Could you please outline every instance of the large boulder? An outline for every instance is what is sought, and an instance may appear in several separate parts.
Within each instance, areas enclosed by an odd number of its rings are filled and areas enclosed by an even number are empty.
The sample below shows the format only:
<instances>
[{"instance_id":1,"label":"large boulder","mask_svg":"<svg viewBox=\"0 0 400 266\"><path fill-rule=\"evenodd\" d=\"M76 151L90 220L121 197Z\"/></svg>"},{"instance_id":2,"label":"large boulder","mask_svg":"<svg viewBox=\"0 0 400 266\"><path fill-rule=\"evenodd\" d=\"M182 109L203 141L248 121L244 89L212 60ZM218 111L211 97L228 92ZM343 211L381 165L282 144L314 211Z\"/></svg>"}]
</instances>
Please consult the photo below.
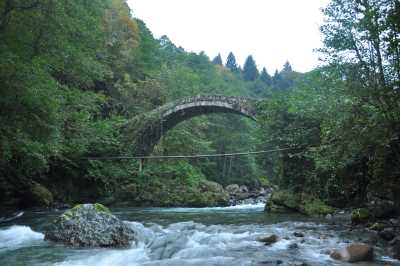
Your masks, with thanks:
<instances>
[{"instance_id":1,"label":"large boulder","mask_svg":"<svg viewBox=\"0 0 400 266\"><path fill-rule=\"evenodd\" d=\"M271 194L271 195L265 206L265 211L274 212L296 211L298 210L298 205L300 201L300 197L288 191L276 191Z\"/></svg>"},{"instance_id":2,"label":"large boulder","mask_svg":"<svg viewBox=\"0 0 400 266\"><path fill-rule=\"evenodd\" d=\"M201 180L198 185L195 192L188 200L190 206L198 207L219 206L228 206L230 197L228 192L226 192L224 188L219 184L215 182L206 180Z\"/></svg>"},{"instance_id":3,"label":"large boulder","mask_svg":"<svg viewBox=\"0 0 400 266\"><path fill-rule=\"evenodd\" d=\"M354 243L356 244L351 244L339 250L335 250L330 254L331 258L338 260L340 260L352 263L354 262L369 261L373 261L374 257L374 252L372 247L368 245L364 244L358 244Z\"/></svg>"},{"instance_id":4,"label":"large boulder","mask_svg":"<svg viewBox=\"0 0 400 266\"><path fill-rule=\"evenodd\" d=\"M66 244L66 245L86 247L125 247L129 246L131 241L135 240L135 232L124 223L112 214L109 209L100 204L86 204L78 205L71 209L65 212L55 220L49 229L45 233L45 239Z\"/></svg>"},{"instance_id":5,"label":"large boulder","mask_svg":"<svg viewBox=\"0 0 400 266\"><path fill-rule=\"evenodd\" d=\"M308 195L303 195L286 190L279 191L274 191L269 198L265 206L265 211L274 212L297 212L308 215L313 216L326 216L326 215L334 212L333 208L327 205L321 200Z\"/></svg>"}]
</instances>

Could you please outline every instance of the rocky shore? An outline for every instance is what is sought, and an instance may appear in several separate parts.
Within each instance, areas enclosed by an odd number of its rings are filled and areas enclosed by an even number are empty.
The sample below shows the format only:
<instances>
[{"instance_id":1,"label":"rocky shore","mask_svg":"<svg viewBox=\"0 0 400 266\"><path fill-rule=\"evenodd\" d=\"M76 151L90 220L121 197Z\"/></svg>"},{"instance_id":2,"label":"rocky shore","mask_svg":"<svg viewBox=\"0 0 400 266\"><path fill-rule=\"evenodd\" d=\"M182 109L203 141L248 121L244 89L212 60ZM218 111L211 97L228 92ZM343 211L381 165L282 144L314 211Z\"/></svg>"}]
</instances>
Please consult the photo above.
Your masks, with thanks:
<instances>
[{"instance_id":1,"label":"rocky shore","mask_svg":"<svg viewBox=\"0 0 400 266\"><path fill-rule=\"evenodd\" d=\"M346 232L355 236L356 244L361 246L350 246L346 249L334 251L331 255L333 259L339 259L351 262L359 261L360 253L364 254L360 260L371 260L372 256L371 253L374 248L379 248L388 250L392 257L396 259L400 259L400 215L398 207L395 202L389 199L368 195L367 202L363 204L358 208L352 207L341 209L328 206L325 202L320 199L315 199L309 196L288 192L290 191L274 191L271 195L265 206L265 211L270 212L297 212L306 215L320 217L327 223L333 225L339 225L346 228ZM270 239L278 239L275 237L268 236L259 241L271 243Z\"/></svg>"},{"instance_id":2,"label":"rocky shore","mask_svg":"<svg viewBox=\"0 0 400 266\"><path fill-rule=\"evenodd\" d=\"M243 204L249 204L264 203L272 192L272 188L262 187L251 189L244 185L232 184L228 185L224 188L221 184L207 180L202 180L192 186L183 186L178 184L174 185L165 185L162 187L153 186L149 187L139 187L133 184L125 186L112 197L108 198L103 201L107 206L112 206L169 207L205 207L228 206Z\"/></svg>"}]
</instances>

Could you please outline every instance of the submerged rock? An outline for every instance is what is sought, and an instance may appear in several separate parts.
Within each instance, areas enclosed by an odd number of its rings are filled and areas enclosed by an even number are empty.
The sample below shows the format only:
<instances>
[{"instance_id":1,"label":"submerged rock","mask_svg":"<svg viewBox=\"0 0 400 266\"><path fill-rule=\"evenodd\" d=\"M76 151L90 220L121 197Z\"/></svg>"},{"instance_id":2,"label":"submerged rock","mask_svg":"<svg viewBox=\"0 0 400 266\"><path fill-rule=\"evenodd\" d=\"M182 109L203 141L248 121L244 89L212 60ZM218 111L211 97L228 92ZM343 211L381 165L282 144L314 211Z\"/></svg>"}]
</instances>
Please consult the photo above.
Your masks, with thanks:
<instances>
[{"instance_id":1,"label":"submerged rock","mask_svg":"<svg viewBox=\"0 0 400 266\"><path fill-rule=\"evenodd\" d=\"M278 241L278 237L274 234L272 235L259 237L258 236L257 241L262 242L266 245L270 245L277 242Z\"/></svg>"},{"instance_id":2,"label":"submerged rock","mask_svg":"<svg viewBox=\"0 0 400 266\"><path fill-rule=\"evenodd\" d=\"M295 232L292 234L296 237L304 237L304 234L301 232Z\"/></svg>"},{"instance_id":3,"label":"submerged rock","mask_svg":"<svg viewBox=\"0 0 400 266\"><path fill-rule=\"evenodd\" d=\"M348 262L373 261L374 257L373 249L371 246L364 244L351 244L341 249L333 251L330 255L331 258Z\"/></svg>"},{"instance_id":4,"label":"submerged rock","mask_svg":"<svg viewBox=\"0 0 400 266\"><path fill-rule=\"evenodd\" d=\"M288 249L298 249L299 247L297 243L292 243L288 245Z\"/></svg>"},{"instance_id":5,"label":"submerged rock","mask_svg":"<svg viewBox=\"0 0 400 266\"><path fill-rule=\"evenodd\" d=\"M385 229L379 232L378 235L383 239L387 241L390 241L394 239L396 235L394 229L392 228L385 228Z\"/></svg>"},{"instance_id":6,"label":"submerged rock","mask_svg":"<svg viewBox=\"0 0 400 266\"><path fill-rule=\"evenodd\" d=\"M66 245L88 247L129 247L130 241L135 240L135 232L124 223L112 214L109 209L102 205L97 203L95 204L86 204L78 205L71 209L65 212L54 221L49 230L45 232L45 239L66 244Z\"/></svg>"},{"instance_id":7,"label":"submerged rock","mask_svg":"<svg viewBox=\"0 0 400 266\"><path fill-rule=\"evenodd\" d=\"M390 244L392 245L392 250L391 248L393 258L400 260L400 239L398 238L396 238L392 240Z\"/></svg>"}]
</instances>

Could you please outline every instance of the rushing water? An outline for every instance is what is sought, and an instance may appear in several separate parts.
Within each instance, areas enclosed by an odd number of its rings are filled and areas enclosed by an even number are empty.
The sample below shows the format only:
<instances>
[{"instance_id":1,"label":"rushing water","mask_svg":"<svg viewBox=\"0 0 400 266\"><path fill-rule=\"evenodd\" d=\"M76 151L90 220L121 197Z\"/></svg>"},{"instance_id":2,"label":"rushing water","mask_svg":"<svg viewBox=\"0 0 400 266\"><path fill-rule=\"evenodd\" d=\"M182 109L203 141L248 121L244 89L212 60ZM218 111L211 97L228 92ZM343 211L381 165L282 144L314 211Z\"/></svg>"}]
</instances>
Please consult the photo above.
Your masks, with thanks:
<instances>
[{"instance_id":1,"label":"rushing water","mask_svg":"<svg viewBox=\"0 0 400 266\"><path fill-rule=\"evenodd\" d=\"M176 266L195 265L299 265L304 262L310 265L347 265L330 259L328 255L329 251L344 245L354 240L354 236L347 235L339 226L333 227L321 222L294 215L274 215L263 212L263 204L258 205L246 205L222 208L122 208L113 210L116 215L128 223L138 232L138 241L129 248L125 249L97 249L69 248L65 246L44 241L43 228L60 212L31 212L10 224L0 227L0 266L10 265L14 266L21 265L95 266L172 265ZM400 265L397 261L384 256L384 252L377 250L378 254L376 263L358 265ZM279 241L271 246L266 246L255 240L258 236L274 234L279 235ZM301 232L305 235L304 239L294 237L293 232ZM293 243L297 243L297 247L293 247Z\"/></svg>"}]
</instances>

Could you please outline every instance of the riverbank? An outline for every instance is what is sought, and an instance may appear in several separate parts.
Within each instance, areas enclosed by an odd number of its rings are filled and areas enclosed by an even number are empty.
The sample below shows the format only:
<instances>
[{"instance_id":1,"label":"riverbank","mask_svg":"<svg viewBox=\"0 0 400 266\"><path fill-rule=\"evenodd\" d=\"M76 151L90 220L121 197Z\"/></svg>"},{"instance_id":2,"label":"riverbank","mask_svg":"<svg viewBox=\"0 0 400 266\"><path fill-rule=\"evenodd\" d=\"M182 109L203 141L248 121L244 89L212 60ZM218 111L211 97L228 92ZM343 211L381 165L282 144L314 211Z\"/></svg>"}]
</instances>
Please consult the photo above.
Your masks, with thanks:
<instances>
[{"instance_id":1,"label":"riverbank","mask_svg":"<svg viewBox=\"0 0 400 266\"><path fill-rule=\"evenodd\" d=\"M312 218L297 214L272 214L263 211L264 204L240 205L232 207L184 208L115 208L111 211L119 218L123 220L137 232L138 242L125 249L102 249L68 248L43 240L43 233L47 225L62 212L55 211L26 212L20 219L0 227L0 264L5 265L54 265L61 266L76 265L97 266L114 265L118 266L127 265L280 265L324 265L333 266L346 264L328 257L331 250L356 241L365 235L355 231L351 231L339 224L331 224L321 218ZM398 261L391 259L385 249L376 247L376 261L362 265L400 265ZM260 236L276 234L279 239L274 245L266 246L257 240ZM295 232L302 233L303 237L296 236Z\"/></svg>"},{"instance_id":2,"label":"riverbank","mask_svg":"<svg viewBox=\"0 0 400 266\"><path fill-rule=\"evenodd\" d=\"M320 199L311 197L305 194L298 194L285 190L278 190L273 192L269 200L265 206L265 211L274 213L285 212L295 212L310 216L319 217L323 217L328 224L335 225L340 225L349 232L355 232L358 236L358 241L369 245L372 247L379 247L388 250L392 257L400 259L400 222L400 217L396 205L393 201L376 197L370 197L370 200L365 203L362 208L351 206L345 209L333 208Z\"/></svg>"}]
</instances>

